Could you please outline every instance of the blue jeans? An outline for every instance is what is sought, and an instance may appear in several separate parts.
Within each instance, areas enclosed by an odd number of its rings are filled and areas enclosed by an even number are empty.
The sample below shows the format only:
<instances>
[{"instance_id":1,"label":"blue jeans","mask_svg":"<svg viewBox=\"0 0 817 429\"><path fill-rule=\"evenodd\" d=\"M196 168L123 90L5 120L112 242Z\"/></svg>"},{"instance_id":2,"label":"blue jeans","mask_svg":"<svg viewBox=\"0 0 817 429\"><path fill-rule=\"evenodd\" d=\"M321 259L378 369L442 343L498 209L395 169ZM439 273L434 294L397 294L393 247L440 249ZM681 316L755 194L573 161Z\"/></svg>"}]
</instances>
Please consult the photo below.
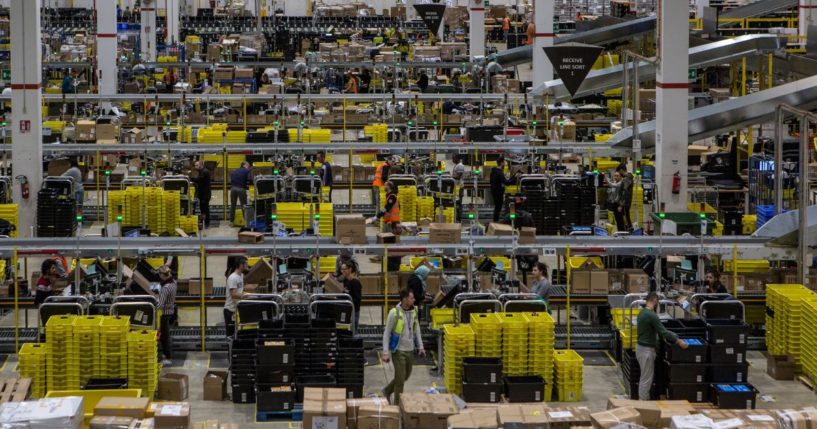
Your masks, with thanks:
<instances>
[{"instance_id":1,"label":"blue jeans","mask_svg":"<svg viewBox=\"0 0 817 429\"><path fill-rule=\"evenodd\" d=\"M85 190L81 189L75 191L75 197L76 203L78 208L82 206L84 201L84 191Z\"/></svg>"}]
</instances>

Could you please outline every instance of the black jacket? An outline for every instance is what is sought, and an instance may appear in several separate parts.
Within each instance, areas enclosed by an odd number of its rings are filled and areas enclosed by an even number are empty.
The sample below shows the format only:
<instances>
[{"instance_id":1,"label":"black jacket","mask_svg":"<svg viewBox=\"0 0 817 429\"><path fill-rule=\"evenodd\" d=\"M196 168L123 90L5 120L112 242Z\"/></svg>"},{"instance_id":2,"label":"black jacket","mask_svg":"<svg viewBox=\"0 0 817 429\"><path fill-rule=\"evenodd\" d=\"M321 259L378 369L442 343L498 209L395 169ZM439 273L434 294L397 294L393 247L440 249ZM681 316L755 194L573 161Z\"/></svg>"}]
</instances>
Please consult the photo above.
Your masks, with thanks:
<instances>
[{"instance_id":1,"label":"black jacket","mask_svg":"<svg viewBox=\"0 0 817 429\"><path fill-rule=\"evenodd\" d=\"M515 182L514 178L506 179L502 168L497 167L491 168L490 183L490 189L493 196L503 195L505 190L505 186L512 184Z\"/></svg>"},{"instance_id":2,"label":"black jacket","mask_svg":"<svg viewBox=\"0 0 817 429\"><path fill-rule=\"evenodd\" d=\"M417 274L413 274L408 278L407 288L412 291L415 298L415 306L420 306L423 302L425 294L424 286L423 282Z\"/></svg>"},{"instance_id":3,"label":"black jacket","mask_svg":"<svg viewBox=\"0 0 817 429\"><path fill-rule=\"evenodd\" d=\"M323 186L332 187L333 185L333 177L332 168L331 164L326 160L321 166L320 171L321 178Z\"/></svg>"},{"instance_id":4,"label":"black jacket","mask_svg":"<svg viewBox=\"0 0 817 429\"><path fill-rule=\"evenodd\" d=\"M210 171L206 168L204 168L198 172L198 177L194 178L191 178L191 181L196 185L197 195L211 195L211 185L212 181Z\"/></svg>"},{"instance_id":5,"label":"black jacket","mask_svg":"<svg viewBox=\"0 0 817 429\"><path fill-rule=\"evenodd\" d=\"M626 173L622 179L622 181L619 187L619 193L618 197L619 205L626 207L630 207L632 203L634 182L634 176L630 173Z\"/></svg>"},{"instance_id":6,"label":"black jacket","mask_svg":"<svg viewBox=\"0 0 817 429\"><path fill-rule=\"evenodd\" d=\"M344 279L344 288L348 291L347 293L351 296L354 307L356 312L360 312L362 297L362 285L359 279Z\"/></svg>"}]
</instances>

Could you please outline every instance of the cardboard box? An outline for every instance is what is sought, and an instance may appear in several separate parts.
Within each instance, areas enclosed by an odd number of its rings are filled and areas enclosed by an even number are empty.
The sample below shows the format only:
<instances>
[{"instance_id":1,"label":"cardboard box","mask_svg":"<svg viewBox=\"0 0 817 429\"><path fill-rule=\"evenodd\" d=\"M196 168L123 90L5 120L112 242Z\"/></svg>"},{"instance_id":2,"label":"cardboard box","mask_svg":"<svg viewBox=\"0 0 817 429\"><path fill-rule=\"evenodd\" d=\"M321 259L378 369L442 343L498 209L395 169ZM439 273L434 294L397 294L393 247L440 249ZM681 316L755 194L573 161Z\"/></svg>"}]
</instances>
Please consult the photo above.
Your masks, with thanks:
<instances>
[{"instance_id":1,"label":"cardboard box","mask_svg":"<svg viewBox=\"0 0 817 429\"><path fill-rule=\"evenodd\" d=\"M158 399L172 401L182 401L188 398L189 386L188 376L184 374L172 373L166 373L161 375L158 381Z\"/></svg>"},{"instance_id":2,"label":"cardboard box","mask_svg":"<svg viewBox=\"0 0 817 429\"><path fill-rule=\"evenodd\" d=\"M129 417L101 416L94 416L89 423L89 429L129 429L136 419Z\"/></svg>"},{"instance_id":3,"label":"cardboard box","mask_svg":"<svg viewBox=\"0 0 817 429\"><path fill-rule=\"evenodd\" d=\"M332 388L307 388L304 393L303 412L303 428L311 428L342 429L346 428L346 393L345 389Z\"/></svg>"},{"instance_id":4,"label":"cardboard box","mask_svg":"<svg viewBox=\"0 0 817 429\"><path fill-rule=\"evenodd\" d=\"M623 290L625 283L625 276L623 271L619 270L612 270L608 270L609 291L613 292Z\"/></svg>"},{"instance_id":5,"label":"cardboard box","mask_svg":"<svg viewBox=\"0 0 817 429\"><path fill-rule=\"evenodd\" d=\"M583 269L579 270L576 270L571 273L571 294L589 294L591 291L591 271L587 269Z\"/></svg>"},{"instance_id":6,"label":"cardboard box","mask_svg":"<svg viewBox=\"0 0 817 429\"><path fill-rule=\"evenodd\" d=\"M167 403L163 404L157 408L154 418L154 424L156 429L187 429L190 425L190 405L185 402L176 402L174 403Z\"/></svg>"},{"instance_id":7,"label":"cardboard box","mask_svg":"<svg viewBox=\"0 0 817 429\"><path fill-rule=\"evenodd\" d=\"M96 124L96 136L97 140L109 140L118 141L119 137L119 127L114 124L109 123L107 124Z\"/></svg>"},{"instance_id":8,"label":"cardboard box","mask_svg":"<svg viewBox=\"0 0 817 429\"><path fill-rule=\"evenodd\" d=\"M399 429L400 415L400 408L396 406L386 405L364 405L359 408L357 422L357 429ZM348 406L347 411L348 414Z\"/></svg>"},{"instance_id":9,"label":"cardboard box","mask_svg":"<svg viewBox=\"0 0 817 429\"><path fill-rule=\"evenodd\" d=\"M427 295L434 296L440 291L443 283L443 276L441 272L431 272L426 280L426 288L425 292Z\"/></svg>"},{"instance_id":10,"label":"cardboard box","mask_svg":"<svg viewBox=\"0 0 817 429\"><path fill-rule=\"evenodd\" d=\"M149 400L148 398L135 398L113 397L102 397L94 408L94 416L130 417L136 419L141 419L145 418Z\"/></svg>"},{"instance_id":11,"label":"cardboard box","mask_svg":"<svg viewBox=\"0 0 817 429\"><path fill-rule=\"evenodd\" d=\"M591 426L590 411L587 407L561 407L559 408L546 408L546 412L550 429L569 429L576 426Z\"/></svg>"},{"instance_id":12,"label":"cardboard box","mask_svg":"<svg viewBox=\"0 0 817 429\"><path fill-rule=\"evenodd\" d=\"M506 405L502 404L497 409L499 427L512 427L524 429L548 429L548 421L544 405L538 404L518 404Z\"/></svg>"},{"instance_id":13,"label":"cardboard box","mask_svg":"<svg viewBox=\"0 0 817 429\"><path fill-rule=\"evenodd\" d=\"M534 244L536 239L536 227L521 227L519 233L518 244Z\"/></svg>"},{"instance_id":14,"label":"cardboard box","mask_svg":"<svg viewBox=\"0 0 817 429\"><path fill-rule=\"evenodd\" d=\"M226 80L233 80L234 67L230 66L220 66L215 69L214 79L215 81Z\"/></svg>"},{"instance_id":15,"label":"cardboard box","mask_svg":"<svg viewBox=\"0 0 817 429\"><path fill-rule=\"evenodd\" d=\"M457 244L461 242L461 232L462 228L460 223L430 223L430 232L429 243L446 244Z\"/></svg>"},{"instance_id":16,"label":"cardboard box","mask_svg":"<svg viewBox=\"0 0 817 429\"><path fill-rule=\"evenodd\" d=\"M234 71L234 78L237 79L251 79L254 77L253 74L253 69L251 68L236 68Z\"/></svg>"},{"instance_id":17,"label":"cardboard box","mask_svg":"<svg viewBox=\"0 0 817 429\"><path fill-rule=\"evenodd\" d=\"M767 374L776 380L794 380L794 360L789 356L777 356L769 355L767 358Z\"/></svg>"},{"instance_id":18,"label":"cardboard box","mask_svg":"<svg viewBox=\"0 0 817 429\"><path fill-rule=\"evenodd\" d=\"M388 273L387 278L388 276L387 283L387 290L388 294L397 294L400 289L400 278L398 273L391 272L393 273Z\"/></svg>"},{"instance_id":19,"label":"cardboard box","mask_svg":"<svg viewBox=\"0 0 817 429\"><path fill-rule=\"evenodd\" d=\"M81 141L83 142L96 141L96 123L93 121L85 120L81 120L76 122L75 129L75 140L79 142Z\"/></svg>"},{"instance_id":20,"label":"cardboard box","mask_svg":"<svg viewBox=\"0 0 817 429\"><path fill-rule=\"evenodd\" d=\"M238 238L240 243L253 244L263 243L264 239L264 234L262 233L247 231L238 233Z\"/></svg>"},{"instance_id":21,"label":"cardboard box","mask_svg":"<svg viewBox=\"0 0 817 429\"><path fill-rule=\"evenodd\" d=\"M643 270L637 269L629 269L623 270L624 274L624 285L627 293L645 293L649 291L649 277Z\"/></svg>"},{"instance_id":22,"label":"cardboard box","mask_svg":"<svg viewBox=\"0 0 817 429\"><path fill-rule=\"evenodd\" d=\"M642 423L640 414L634 407L622 407L595 413L590 415L592 424L594 428L609 429L621 423L629 423L640 424Z\"/></svg>"},{"instance_id":23,"label":"cardboard box","mask_svg":"<svg viewBox=\"0 0 817 429\"><path fill-rule=\"evenodd\" d=\"M457 414L448 417L447 423L449 429L492 429L498 427L497 410L492 408L476 408L472 409L466 409Z\"/></svg>"},{"instance_id":24,"label":"cardboard box","mask_svg":"<svg viewBox=\"0 0 817 429\"><path fill-rule=\"evenodd\" d=\"M189 285L189 295L201 295L201 278L191 278L188 283ZM205 277L204 282L204 295L213 295L213 278L209 277Z\"/></svg>"},{"instance_id":25,"label":"cardboard box","mask_svg":"<svg viewBox=\"0 0 817 429\"><path fill-rule=\"evenodd\" d=\"M337 243L346 245L353 244L368 244L366 233L366 221L362 215L357 214L353 215L335 215L335 238Z\"/></svg>"},{"instance_id":26,"label":"cardboard box","mask_svg":"<svg viewBox=\"0 0 817 429\"><path fill-rule=\"evenodd\" d=\"M333 273L328 273L321 279L324 283L323 287L325 293L343 293L344 289L343 283L336 278Z\"/></svg>"},{"instance_id":27,"label":"cardboard box","mask_svg":"<svg viewBox=\"0 0 817 429\"><path fill-rule=\"evenodd\" d=\"M358 277L360 281L362 286L362 295L379 295L383 293L383 278L382 274L363 274Z\"/></svg>"},{"instance_id":28,"label":"cardboard box","mask_svg":"<svg viewBox=\"0 0 817 429\"><path fill-rule=\"evenodd\" d=\"M147 418L149 419L139 420L135 421L133 427L132 425L130 429L154 429L155 425L154 420L153 418Z\"/></svg>"},{"instance_id":29,"label":"cardboard box","mask_svg":"<svg viewBox=\"0 0 817 429\"><path fill-rule=\"evenodd\" d=\"M193 422L192 429L219 429L219 421L217 420L206 420L208 421Z\"/></svg>"},{"instance_id":30,"label":"cardboard box","mask_svg":"<svg viewBox=\"0 0 817 429\"><path fill-rule=\"evenodd\" d=\"M643 425L649 429L658 429L669 426L669 422L672 416L679 415L687 415L695 410L688 401L682 400L648 401L644 401L625 399L609 398L607 406L608 410L617 408L628 407L632 407L638 411Z\"/></svg>"},{"instance_id":31,"label":"cardboard box","mask_svg":"<svg viewBox=\"0 0 817 429\"><path fill-rule=\"evenodd\" d=\"M252 266L248 272L244 275L245 291L248 292L247 287L248 284L266 285L273 276L273 268L267 260L262 258Z\"/></svg>"},{"instance_id":32,"label":"cardboard box","mask_svg":"<svg viewBox=\"0 0 817 429\"><path fill-rule=\"evenodd\" d=\"M447 417L459 413L459 409L456 405L452 395L448 394L424 394L404 393L401 397L401 406L403 425L403 429L447 429Z\"/></svg>"},{"instance_id":33,"label":"cardboard box","mask_svg":"<svg viewBox=\"0 0 817 429\"><path fill-rule=\"evenodd\" d=\"M227 396L227 386L226 384L228 376L228 371L210 370L205 375L203 382L203 400L218 401L224 400Z\"/></svg>"},{"instance_id":34,"label":"cardboard box","mask_svg":"<svg viewBox=\"0 0 817 429\"><path fill-rule=\"evenodd\" d=\"M392 233L377 233L377 244L395 244L399 242L399 236Z\"/></svg>"},{"instance_id":35,"label":"cardboard box","mask_svg":"<svg viewBox=\"0 0 817 429\"><path fill-rule=\"evenodd\" d=\"M703 410L702 414L712 420L718 427L727 428L742 428L746 427L754 429L774 429L778 427L776 421L774 411L770 410L727 410L715 409L713 410Z\"/></svg>"},{"instance_id":36,"label":"cardboard box","mask_svg":"<svg viewBox=\"0 0 817 429\"><path fill-rule=\"evenodd\" d=\"M365 406L370 407L381 407L389 405L387 398L377 397L372 398L368 398L346 399L347 408L346 420L347 422L347 429L357 429L357 421L360 408Z\"/></svg>"},{"instance_id":37,"label":"cardboard box","mask_svg":"<svg viewBox=\"0 0 817 429\"><path fill-rule=\"evenodd\" d=\"M486 235L491 236L513 236L513 228L509 225L499 223L491 222L488 226L486 233Z\"/></svg>"}]
</instances>

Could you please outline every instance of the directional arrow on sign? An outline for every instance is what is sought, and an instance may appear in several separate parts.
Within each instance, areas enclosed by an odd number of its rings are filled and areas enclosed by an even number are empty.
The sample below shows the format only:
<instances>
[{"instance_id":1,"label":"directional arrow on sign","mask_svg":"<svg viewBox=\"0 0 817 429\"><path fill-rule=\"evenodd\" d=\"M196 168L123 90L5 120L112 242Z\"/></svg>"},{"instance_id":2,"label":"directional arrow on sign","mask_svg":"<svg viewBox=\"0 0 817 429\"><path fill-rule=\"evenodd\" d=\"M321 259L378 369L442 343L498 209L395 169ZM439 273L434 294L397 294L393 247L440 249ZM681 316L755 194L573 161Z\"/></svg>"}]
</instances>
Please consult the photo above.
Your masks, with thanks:
<instances>
[{"instance_id":1,"label":"directional arrow on sign","mask_svg":"<svg viewBox=\"0 0 817 429\"><path fill-rule=\"evenodd\" d=\"M543 48L547 56L551 62L557 75L562 81L572 98L581 85L592 68L595 62L603 51L602 47L591 45L575 43L569 43L556 46L547 47Z\"/></svg>"},{"instance_id":2,"label":"directional arrow on sign","mask_svg":"<svg viewBox=\"0 0 817 429\"><path fill-rule=\"evenodd\" d=\"M443 19L446 6L445 4L415 4L414 6L423 21L433 34L437 34Z\"/></svg>"}]
</instances>

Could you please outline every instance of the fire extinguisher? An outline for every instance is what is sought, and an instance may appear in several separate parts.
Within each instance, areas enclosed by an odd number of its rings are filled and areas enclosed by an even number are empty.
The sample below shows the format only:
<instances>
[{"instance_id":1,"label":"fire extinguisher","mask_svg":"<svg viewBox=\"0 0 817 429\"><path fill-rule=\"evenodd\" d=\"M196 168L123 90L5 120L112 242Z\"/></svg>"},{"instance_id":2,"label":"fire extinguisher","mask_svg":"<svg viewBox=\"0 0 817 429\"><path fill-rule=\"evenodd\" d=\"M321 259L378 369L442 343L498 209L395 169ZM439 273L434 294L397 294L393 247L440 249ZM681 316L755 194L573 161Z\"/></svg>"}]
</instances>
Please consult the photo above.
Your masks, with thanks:
<instances>
[{"instance_id":1,"label":"fire extinguisher","mask_svg":"<svg viewBox=\"0 0 817 429\"><path fill-rule=\"evenodd\" d=\"M29 189L29 185L27 177L24 175L18 175L20 176L16 176L16 178L19 182L21 187L21 195L23 199L28 199L30 193Z\"/></svg>"},{"instance_id":2,"label":"fire extinguisher","mask_svg":"<svg viewBox=\"0 0 817 429\"><path fill-rule=\"evenodd\" d=\"M681 179L680 174L681 173L677 172L673 175L672 182L672 193L675 194L680 194L681 190Z\"/></svg>"}]
</instances>

